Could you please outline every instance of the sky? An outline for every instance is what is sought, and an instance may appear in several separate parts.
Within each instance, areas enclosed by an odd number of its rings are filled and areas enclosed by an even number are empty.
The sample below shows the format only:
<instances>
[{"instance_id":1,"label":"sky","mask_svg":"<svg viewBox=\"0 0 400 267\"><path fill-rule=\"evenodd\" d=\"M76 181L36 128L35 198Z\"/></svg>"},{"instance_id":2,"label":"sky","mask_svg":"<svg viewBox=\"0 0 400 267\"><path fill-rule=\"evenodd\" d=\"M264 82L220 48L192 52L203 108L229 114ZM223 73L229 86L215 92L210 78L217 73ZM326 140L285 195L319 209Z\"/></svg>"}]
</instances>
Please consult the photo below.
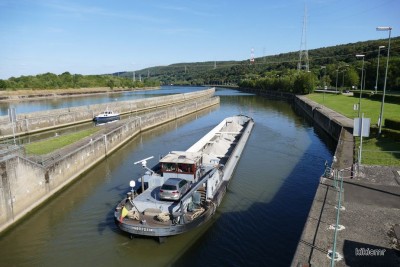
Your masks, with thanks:
<instances>
[{"instance_id":1,"label":"sky","mask_svg":"<svg viewBox=\"0 0 400 267\"><path fill-rule=\"evenodd\" d=\"M0 79L39 74L48 72L59 74L67 71L73 74L102 74L138 70L148 67L173 64L173 63L236 60L245 60L250 58L252 48L256 57L298 51L302 48L312 49L369 40L388 38L388 32L376 31L376 26L392 26L392 36L399 36L400 28L400 0L284 0L280 1L264 0L87 0L0 0ZM306 38L302 41L303 24L306 15Z\"/></svg>"}]
</instances>

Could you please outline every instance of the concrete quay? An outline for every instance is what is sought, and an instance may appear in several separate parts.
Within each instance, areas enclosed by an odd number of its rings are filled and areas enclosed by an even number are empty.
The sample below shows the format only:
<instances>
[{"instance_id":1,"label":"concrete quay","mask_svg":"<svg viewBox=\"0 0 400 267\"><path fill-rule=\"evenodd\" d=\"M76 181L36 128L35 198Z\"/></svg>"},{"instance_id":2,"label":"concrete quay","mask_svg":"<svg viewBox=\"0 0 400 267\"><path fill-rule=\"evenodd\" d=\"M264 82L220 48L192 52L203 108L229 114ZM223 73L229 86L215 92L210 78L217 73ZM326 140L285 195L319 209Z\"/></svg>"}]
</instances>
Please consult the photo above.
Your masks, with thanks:
<instances>
[{"instance_id":1,"label":"concrete quay","mask_svg":"<svg viewBox=\"0 0 400 267\"><path fill-rule=\"evenodd\" d=\"M184 103L196 99L205 99L211 97L215 92L215 88L208 89L189 93L177 94L126 101L118 101L107 103L51 110L41 111L23 114L18 114L14 126L9 120L9 116L0 116L0 139L4 139L12 137L15 132L16 136L46 131L52 129L60 128L87 122L92 121L93 117L102 112L108 108L120 114L135 114L138 112L147 111Z\"/></svg>"},{"instance_id":2,"label":"concrete quay","mask_svg":"<svg viewBox=\"0 0 400 267\"><path fill-rule=\"evenodd\" d=\"M341 206L345 209L340 211L339 224L346 228L337 232L337 241L336 250L339 259L334 262L334 266L400 266L400 182L399 167L371 166L361 165L357 170L353 164L354 139L351 132L352 128L351 120L308 99L304 100L299 96L294 102L313 119L315 123L322 127L327 133L337 135L337 131L328 132L332 124L338 124L341 128L334 159L331 168L337 170L342 170L343 182L343 188L341 196ZM334 233L334 227L336 223L339 190L336 186L331 172L321 178L297 248L291 266L331 266L331 261L327 254L333 249ZM326 123L329 118L330 123Z\"/></svg>"}]
</instances>

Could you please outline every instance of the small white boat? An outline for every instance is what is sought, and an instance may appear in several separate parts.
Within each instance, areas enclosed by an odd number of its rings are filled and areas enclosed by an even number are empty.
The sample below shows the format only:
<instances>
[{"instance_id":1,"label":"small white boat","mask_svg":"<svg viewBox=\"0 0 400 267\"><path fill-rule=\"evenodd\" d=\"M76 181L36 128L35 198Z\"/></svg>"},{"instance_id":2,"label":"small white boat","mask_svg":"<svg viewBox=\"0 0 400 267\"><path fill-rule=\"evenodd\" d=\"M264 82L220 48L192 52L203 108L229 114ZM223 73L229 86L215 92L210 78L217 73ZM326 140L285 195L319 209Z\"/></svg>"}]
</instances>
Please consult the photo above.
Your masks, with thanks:
<instances>
[{"instance_id":1,"label":"small white boat","mask_svg":"<svg viewBox=\"0 0 400 267\"><path fill-rule=\"evenodd\" d=\"M103 112L93 118L93 122L94 121L97 123L104 123L113 121L121 119L120 118L120 114L118 113L116 113L108 109L108 106L107 109Z\"/></svg>"},{"instance_id":2,"label":"small white boat","mask_svg":"<svg viewBox=\"0 0 400 267\"><path fill-rule=\"evenodd\" d=\"M242 115L238 115L225 119L186 151L172 151L161 159L158 164L151 169L146 166L147 162L151 157L138 161L146 171L144 175L136 180L132 180L130 184L132 190L120 201L115 210L114 215L115 223L121 230L130 234L131 239L135 236L150 236L158 238L161 243L165 237L183 233L202 225L212 217L220 203L227 189L228 185L252 130L254 123L252 118ZM177 200L167 201L160 196L160 191L162 187L170 178L184 180L190 185L189 189L185 188Z\"/></svg>"}]
</instances>

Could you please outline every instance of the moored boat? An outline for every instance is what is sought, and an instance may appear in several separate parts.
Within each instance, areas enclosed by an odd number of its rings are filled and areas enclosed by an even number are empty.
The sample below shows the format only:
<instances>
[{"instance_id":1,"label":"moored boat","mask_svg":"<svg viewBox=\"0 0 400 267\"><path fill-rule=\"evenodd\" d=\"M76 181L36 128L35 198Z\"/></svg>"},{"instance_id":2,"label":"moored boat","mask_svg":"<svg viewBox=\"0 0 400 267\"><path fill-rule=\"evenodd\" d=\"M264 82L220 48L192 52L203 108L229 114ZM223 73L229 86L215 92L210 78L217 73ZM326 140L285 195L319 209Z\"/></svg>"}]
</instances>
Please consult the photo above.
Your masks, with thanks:
<instances>
[{"instance_id":1,"label":"moored boat","mask_svg":"<svg viewBox=\"0 0 400 267\"><path fill-rule=\"evenodd\" d=\"M97 123L105 123L117 120L121 119L120 118L120 114L108 109L108 106L107 109L98 115L93 118L93 122L94 121Z\"/></svg>"},{"instance_id":2,"label":"moored boat","mask_svg":"<svg viewBox=\"0 0 400 267\"><path fill-rule=\"evenodd\" d=\"M144 175L135 181L130 181L131 191L115 206L114 219L117 226L132 237L137 236L153 236L162 241L164 237L180 234L188 231L201 225L210 219L220 204L225 193L230 180L253 128L254 122L252 118L244 115L239 115L226 118L186 151L172 151L160 159L158 163L151 169L147 167L147 163L152 157L138 161L146 171ZM169 188L168 195L164 190ZM176 184L176 188L170 187ZM182 188L178 188L181 183Z\"/></svg>"}]
</instances>

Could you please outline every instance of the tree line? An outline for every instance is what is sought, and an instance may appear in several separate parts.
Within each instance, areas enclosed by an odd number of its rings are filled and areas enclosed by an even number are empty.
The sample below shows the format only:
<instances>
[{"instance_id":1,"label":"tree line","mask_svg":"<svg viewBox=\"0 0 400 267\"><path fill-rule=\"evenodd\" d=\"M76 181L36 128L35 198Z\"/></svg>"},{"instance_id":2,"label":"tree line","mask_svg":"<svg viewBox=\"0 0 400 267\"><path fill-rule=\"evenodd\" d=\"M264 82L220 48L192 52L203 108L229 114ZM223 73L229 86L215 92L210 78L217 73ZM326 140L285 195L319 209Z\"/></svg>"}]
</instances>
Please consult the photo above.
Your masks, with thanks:
<instances>
[{"instance_id":1,"label":"tree line","mask_svg":"<svg viewBox=\"0 0 400 267\"><path fill-rule=\"evenodd\" d=\"M295 80L297 85L302 81L306 83L299 87L307 88L302 93L310 92L309 84L313 89L328 87L340 90L360 88L362 75L364 88L371 91L375 89L378 55L380 51L380 63L378 71L379 77L377 89L382 92L384 82L387 54L387 39L369 41L346 44L309 50L309 70L311 74L300 74L296 71L299 57L299 52L293 52L264 57L256 58L252 65L249 60L239 61L234 61L191 63L185 63L147 68L136 72L136 74L146 75L150 73L151 79L159 80L163 84L203 85L208 84L235 84L241 86L252 86L265 88L266 85L270 86L268 90L299 91L298 87L294 88ZM400 36L391 39L390 59L388 72L387 87L388 91L400 91ZM357 58L355 54L365 54L363 74L361 75L362 60ZM386 48L379 50L378 46L386 45ZM132 72L125 75L131 76Z\"/></svg>"},{"instance_id":2,"label":"tree line","mask_svg":"<svg viewBox=\"0 0 400 267\"><path fill-rule=\"evenodd\" d=\"M12 77L7 80L0 80L0 90L34 89L55 89L78 88L110 87L111 89L116 88L135 88L159 86L160 82L155 80L145 79L142 81L129 79L126 77L120 77L117 75L88 75L72 74L68 72L57 75L52 73L48 73L31 76Z\"/></svg>"},{"instance_id":3,"label":"tree line","mask_svg":"<svg viewBox=\"0 0 400 267\"><path fill-rule=\"evenodd\" d=\"M299 93L308 93L317 88L334 88L339 90L361 88L361 75L363 79L363 88L367 90L374 90L375 86L378 61L378 52L380 57L378 88L382 92L386 66L388 39L376 40L346 44L309 50L309 72L297 71L297 67L299 56L299 52L293 52L257 58L252 65L249 60L237 61L214 61L190 63L182 63L165 66L158 66L144 69L135 72L136 77L147 77L141 82L132 80L133 72L121 72L108 75L82 75L66 72L60 75L49 73L32 76L22 76L18 78L13 77L7 80L0 80L0 90L26 88L42 88L46 89L65 88L100 87L115 87L130 88L173 84L182 85L237 85L245 87L255 87ZM387 91L400 91L400 36L391 39L391 45L387 84ZM356 58L355 54L365 54L364 65L362 76L362 60ZM386 48L380 50L377 48L383 44Z\"/></svg>"}]
</instances>

